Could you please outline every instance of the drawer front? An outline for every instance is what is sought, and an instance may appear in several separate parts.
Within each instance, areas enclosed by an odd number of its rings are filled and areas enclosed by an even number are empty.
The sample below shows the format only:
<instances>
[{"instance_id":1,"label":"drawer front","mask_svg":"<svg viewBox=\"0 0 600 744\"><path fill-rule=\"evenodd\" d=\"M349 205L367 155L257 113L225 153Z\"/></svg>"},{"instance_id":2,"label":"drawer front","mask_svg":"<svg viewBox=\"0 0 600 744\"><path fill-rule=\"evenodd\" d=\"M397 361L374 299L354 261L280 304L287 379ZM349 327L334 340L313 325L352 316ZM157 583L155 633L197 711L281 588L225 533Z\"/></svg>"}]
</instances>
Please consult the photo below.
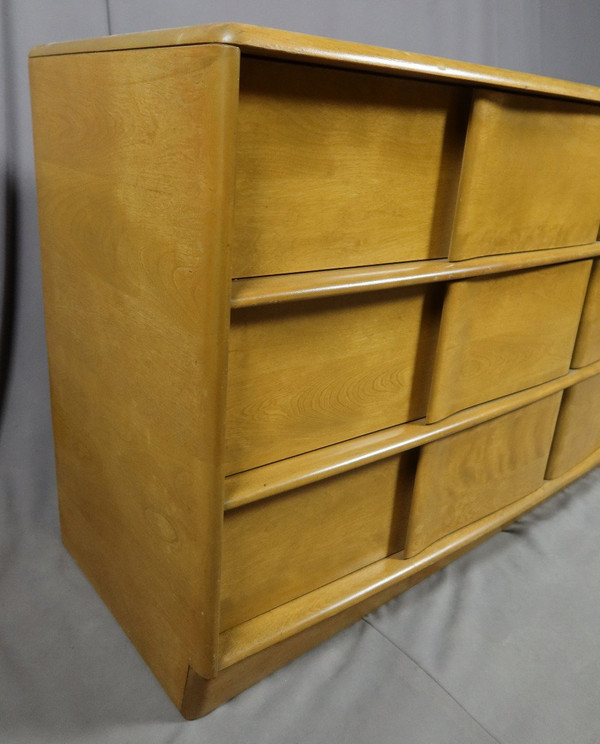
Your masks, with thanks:
<instances>
[{"instance_id":1,"label":"drawer front","mask_svg":"<svg viewBox=\"0 0 600 744\"><path fill-rule=\"evenodd\" d=\"M600 374L593 377L565 390L558 420L546 477L551 478L559 477L577 465L587 457L600 449Z\"/></svg>"},{"instance_id":2,"label":"drawer front","mask_svg":"<svg viewBox=\"0 0 600 744\"><path fill-rule=\"evenodd\" d=\"M530 494L542 485L561 397L561 392L540 401L467 430L423 446L419 459L406 541L405 557L410 558L440 539Z\"/></svg>"},{"instance_id":3,"label":"drawer front","mask_svg":"<svg viewBox=\"0 0 600 744\"><path fill-rule=\"evenodd\" d=\"M278 460L424 416L429 392L429 382L437 336L441 298L439 286L430 286L270 305L236 310L232 313L229 358L226 452L227 473L232 473Z\"/></svg>"},{"instance_id":4,"label":"drawer front","mask_svg":"<svg viewBox=\"0 0 600 744\"><path fill-rule=\"evenodd\" d=\"M236 160L237 172L233 245L233 277L255 276L422 259L447 256L468 108L467 89L358 72L242 57Z\"/></svg>"},{"instance_id":5,"label":"drawer front","mask_svg":"<svg viewBox=\"0 0 600 744\"><path fill-rule=\"evenodd\" d=\"M566 374L569 368L591 267L590 260L484 278L479 278L454 282L449 285L443 311L432 383L432 393L427 415L428 422L434 422L465 408L516 392Z\"/></svg>"},{"instance_id":6,"label":"drawer front","mask_svg":"<svg viewBox=\"0 0 600 744\"><path fill-rule=\"evenodd\" d=\"M414 474L415 453L409 452L398 457L390 458L320 482L225 513L223 540L221 626L223 630L269 610L399 550L403 547L408 502Z\"/></svg>"},{"instance_id":7,"label":"drawer front","mask_svg":"<svg viewBox=\"0 0 600 744\"><path fill-rule=\"evenodd\" d=\"M491 255L590 243L596 241L600 225L600 107L529 96L478 90L474 96L466 143L450 256L453 261L483 255Z\"/></svg>"},{"instance_id":8,"label":"drawer front","mask_svg":"<svg viewBox=\"0 0 600 744\"><path fill-rule=\"evenodd\" d=\"M595 260L588 287L571 366L576 369L600 360L600 260Z\"/></svg>"}]
</instances>

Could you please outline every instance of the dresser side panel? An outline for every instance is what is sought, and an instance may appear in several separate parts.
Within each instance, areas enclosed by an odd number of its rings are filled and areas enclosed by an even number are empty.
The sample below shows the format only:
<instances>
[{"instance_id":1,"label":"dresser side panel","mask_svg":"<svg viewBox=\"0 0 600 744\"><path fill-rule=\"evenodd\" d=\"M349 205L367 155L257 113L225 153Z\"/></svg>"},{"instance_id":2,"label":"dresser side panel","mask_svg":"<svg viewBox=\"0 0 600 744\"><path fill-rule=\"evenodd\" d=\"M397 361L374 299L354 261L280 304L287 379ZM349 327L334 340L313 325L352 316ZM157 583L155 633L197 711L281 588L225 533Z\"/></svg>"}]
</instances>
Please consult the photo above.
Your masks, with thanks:
<instances>
[{"instance_id":1,"label":"dresser side panel","mask_svg":"<svg viewBox=\"0 0 600 744\"><path fill-rule=\"evenodd\" d=\"M172 697L180 704L188 664L207 677L214 675L218 635L218 586L222 516L222 464L227 332L229 320L229 278L228 233L232 216L233 150L240 54L234 47L215 45L86 54L30 60L47 332L61 521L65 543Z\"/></svg>"}]
</instances>

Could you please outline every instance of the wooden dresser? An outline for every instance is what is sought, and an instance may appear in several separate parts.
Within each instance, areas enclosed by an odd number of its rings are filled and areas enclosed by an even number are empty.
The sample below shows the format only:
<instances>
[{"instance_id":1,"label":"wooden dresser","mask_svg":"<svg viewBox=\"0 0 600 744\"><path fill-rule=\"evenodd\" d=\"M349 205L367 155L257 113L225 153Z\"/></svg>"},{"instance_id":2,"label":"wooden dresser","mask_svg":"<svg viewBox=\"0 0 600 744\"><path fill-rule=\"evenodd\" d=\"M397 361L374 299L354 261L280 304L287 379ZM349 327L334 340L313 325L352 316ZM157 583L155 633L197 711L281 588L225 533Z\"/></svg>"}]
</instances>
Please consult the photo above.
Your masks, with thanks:
<instances>
[{"instance_id":1,"label":"wooden dresser","mask_svg":"<svg viewBox=\"0 0 600 744\"><path fill-rule=\"evenodd\" d=\"M65 544L186 718L202 715L471 548L600 462L600 91L594 87L382 49L230 23L48 45L31 51L30 65L48 345L61 521Z\"/></svg>"}]
</instances>

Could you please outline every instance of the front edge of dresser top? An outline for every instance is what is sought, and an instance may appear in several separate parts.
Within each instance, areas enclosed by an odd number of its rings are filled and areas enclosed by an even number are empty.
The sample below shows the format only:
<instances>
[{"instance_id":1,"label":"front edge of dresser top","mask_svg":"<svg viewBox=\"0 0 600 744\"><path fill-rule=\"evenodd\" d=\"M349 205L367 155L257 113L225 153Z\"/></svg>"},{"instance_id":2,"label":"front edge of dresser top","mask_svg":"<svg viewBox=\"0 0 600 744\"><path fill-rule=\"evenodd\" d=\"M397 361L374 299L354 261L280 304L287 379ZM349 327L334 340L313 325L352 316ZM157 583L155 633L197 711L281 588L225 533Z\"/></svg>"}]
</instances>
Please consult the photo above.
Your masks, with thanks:
<instances>
[{"instance_id":1,"label":"front edge of dresser top","mask_svg":"<svg viewBox=\"0 0 600 744\"><path fill-rule=\"evenodd\" d=\"M353 67L412 77L451 82L460 81L470 85L518 90L538 94L600 102L600 90L594 86L483 65L452 60L416 53L286 31L236 23L217 23L205 25L117 35L85 40L53 43L32 48L30 58L58 55L204 44L230 44L242 52L259 56L269 56L341 67Z\"/></svg>"},{"instance_id":2,"label":"front edge of dresser top","mask_svg":"<svg viewBox=\"0 0 600 744\"><path fill-rule=\"evenodd\" d=\"M458 246L435 245L434 258L361 261L277 271L277 250L272 251L270 276L232 273L232 251L239 253L247 239L234 220L234 201L241 198L236 130L251 138L261 127L240 129L239 116L260 117L261 108L240 100L256 84L239 72L250 57L260 78L274 64L285 82L290 62L302 92L302 69L323 65L323 91L354 88L355 75L379 73L375 106L388 115L390 95L414 97L411 86L427 84L433 112L437 89L462 86L454 98L444 92L453 140L439 167L452 170L445 187L450 210L461 166L460 138L468 136L460 112L478 89L501 89L497 126L503 127L505 100L512 106L522 93L544 97L544 106L529 105L553 140L552 99L566 122L572 104L585 125L586 149L594 142L600 90L593 87L385 49L236 24L217 24L40 46L29 54L46 320L61 523L64 542L180 710L190 719L204 714L468 550L597 464L596 440L568 448L570 425L579 412L570 393L545 481L543 477L563 390L593 390L600 367L593 330L598 304L594 287L585 292L593 260L600 254L591 202L583 204L584 223L565 232L567 243L530 245L521 237L514 255L474 257L477 210L462 221L468 234ZM499 306L514 272L535 289L524 312L544 318L545 294L536 292L537 278L553 272L570 296L562 298L570 319L561 336L557 359L530 378L515 374L506 389L456 400L446 413L446 381L454 372L434 350L439 327L449 349L455 343L455 312L478 305L478 277L508 274L493 284L487 307ZM515 493L490 500L483 486L463 508L466 523L449 517L438 531L428 523L436 509L430 477L417 467L417 451L425 464L445 449L460 464L462 442L476 441L480 430L498 449L478 467L507 467L506 480ZM357 364L340 357L327 366L336 374L320 388L313 386L314 371L296 351L286 409L272 406L277 395L261 367L261 342L279 347L283 376L289 339L311 332L304 318L312 318L324 356L336 345L325 331L330 315L348 337L365 332L364 344L379 339L379 355L346 385L343 370ZM261 551L244 532L285 516L287 532L264 554L266 571L286 556L308 556L294 533L294 514L323 498L345 513L337 529L316 528L324 556L295 584L271 588L255 578L252 560ZM356 518L372 525L363 550L345 546L327 566L326 545L336 546ZM346 508L344 483L362 483L371 471L386 492ZM411 374L421 385L403 416L392 414L396 384L411 384ZM385 346L407 347L406 337L418 358L397 373ZM239 426L239 456L230 443L236 419L226 406L236 399L247 411ZM421 295L431 298L413 321L402 303ZM518 453L510 436L513 419L526 434L529 445ZM407 495L393 508L393 474L398 467ZM458 280L467 300L446 305L448 284ZM478 142L466 154L470 179L477 181ZM264 428L262 444L251 453L253 416ZM346 93L335 127L355 116ZM249 343L254 381L248 392L243 372ZM395 335L381 336L377 325L392 327L397 312L404 318ZM235 607L238 580L251 589L243 607ZM510 354L510 342L498 331L494 354ZM343 167L352 168L352 137L345 138ZM269 446L269 416L282 422L273 444ZM377 510L398 533L385 540ZM236 543L246 551L244 572L236 569ZM306 403L315 422L302 431ZM431 114L423 121L430 133L440 122ZM272 122L285 148L288 132ZM439 403L431 416L430 383ZM306 390L293 388L302 375L308 380ZM377 400L385 400L386 416L376 412ZM577 319L586 319L576 345ZM419 500L412 505L415 470ZM414 520L406 545L406 519ZM246 152L241 167L254 167ZM373 362L388 365L379 376ZM395 127L380 130L385 141ZM451 508L455 490L444 495ZM577 364L568 367L575 345Z\"/></svg>"}]
</instances>

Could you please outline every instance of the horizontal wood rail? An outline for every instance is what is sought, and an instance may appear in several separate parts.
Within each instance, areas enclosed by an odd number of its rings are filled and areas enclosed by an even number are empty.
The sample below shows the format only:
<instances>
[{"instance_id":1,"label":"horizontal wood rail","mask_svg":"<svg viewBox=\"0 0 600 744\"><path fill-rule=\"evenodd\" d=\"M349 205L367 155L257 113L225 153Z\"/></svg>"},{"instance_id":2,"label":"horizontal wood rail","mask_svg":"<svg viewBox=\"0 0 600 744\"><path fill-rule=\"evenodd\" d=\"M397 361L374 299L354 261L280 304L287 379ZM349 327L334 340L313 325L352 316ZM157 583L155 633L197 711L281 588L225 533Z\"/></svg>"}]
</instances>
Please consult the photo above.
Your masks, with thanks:
<instances>
[{"instance_id":1,"label":"horizontal wood rail","mask_svg":"<svg viewBox=\"0 0 600 744\"><path fill-rule=\"evenodd\" d=\"M423 419L392 427L283 460L228 476L225 480L225 511L327 478L425 444L466 429L522 407L567 388L600 373L600 361L585 367L571 371L565 376L519 392L459 412L439 422L427 425Z\"/></svg>"},{"instance_id":2,"label":"horizontal wood rail","mask_svg":"<svg viewBox=\"0 0 600 744\"><path fill-rule=\"evenodd\" d=\"M410 587L426 576L474 547L559 491L600 463L600 451L597 451L561 477L545 482L539 489L514 503L441 539L411 559L405 560L402 553L392 555L221 633L220 640L220 668L225 668L250 656L341 613L348 612L357 604L369 611ZM373 599L368 608L363 605L369 598Z\"/></svg>"},{"instance_id":3,"label":"horizontal wood rail","mask_svg":"<svg viewBox=\"0 0 600 744\"><path fill-rule=\"evenodd\" d=\"M448 281L508 272L592 258L600 255L600 241L589 244L520 253L483 257L458 261L442 259L310 272L239 279L233 279L232 286L231 306L235 309L256 305L312 299L321 297L389 289L397 287Z\"/></svg>"}]
</instances>

